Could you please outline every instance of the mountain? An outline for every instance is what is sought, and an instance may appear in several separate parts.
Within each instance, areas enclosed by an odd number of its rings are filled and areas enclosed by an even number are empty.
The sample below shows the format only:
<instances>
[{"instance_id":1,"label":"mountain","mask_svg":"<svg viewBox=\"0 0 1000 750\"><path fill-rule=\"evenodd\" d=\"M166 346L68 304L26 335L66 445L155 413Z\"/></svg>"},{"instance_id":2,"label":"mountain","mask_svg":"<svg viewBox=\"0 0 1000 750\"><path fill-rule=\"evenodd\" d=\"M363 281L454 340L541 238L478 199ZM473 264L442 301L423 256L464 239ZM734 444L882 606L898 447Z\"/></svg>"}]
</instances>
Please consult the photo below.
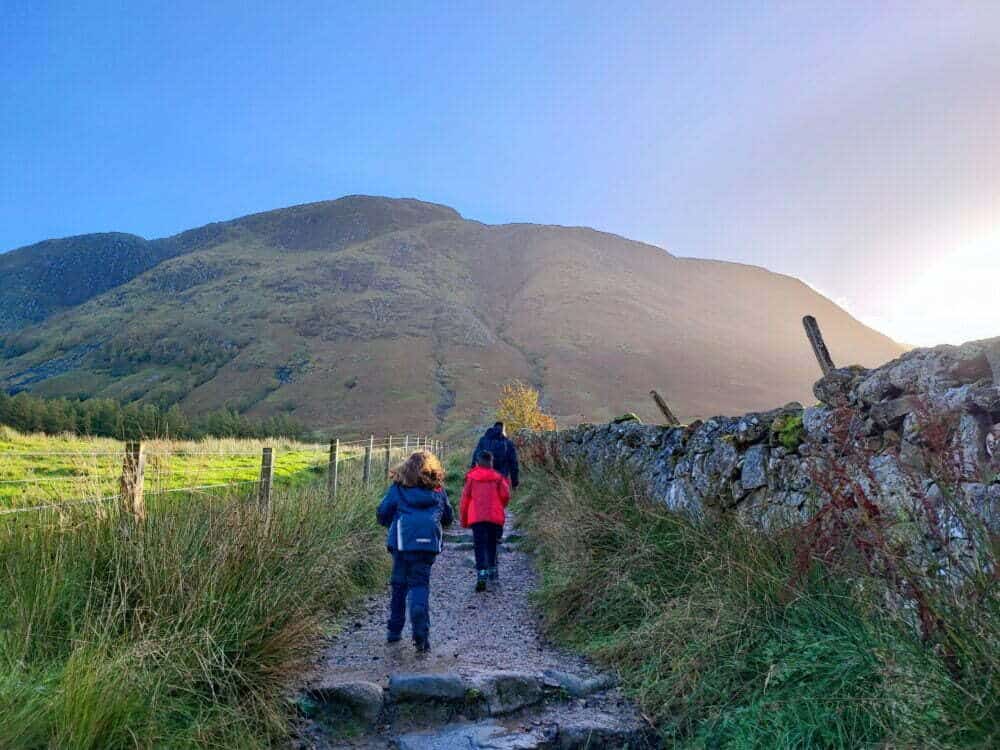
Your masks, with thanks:
<instances>
[{"instance_id":1,"label":"mountain","mask_svg":"<svg viewBox=\"0 0 1000 750\"><path fill-rule=\"evenodd\" d=\"M488 225L464 219L451 208L415 200L353 196L270 211L150 241L128 234L101 234L53 240L0 254L0 387L45 395L101 396L179 405L193 414L228 405L257 417L285 412L315 428L354 434L363 430L459 431L487 420L501 383L516 377L540 386L546 405L564 423L606 419L627 411L658 419L647 392L655 386L683 418L768 408L794 399L811 402L810 385L820 374L799 322L806 313L818 317L836 364L876 365L898 355L903 347L864 325L800 281L753 266L675 257L659 248L586 228L518 224Z\"/></svg>"}]
</instances>

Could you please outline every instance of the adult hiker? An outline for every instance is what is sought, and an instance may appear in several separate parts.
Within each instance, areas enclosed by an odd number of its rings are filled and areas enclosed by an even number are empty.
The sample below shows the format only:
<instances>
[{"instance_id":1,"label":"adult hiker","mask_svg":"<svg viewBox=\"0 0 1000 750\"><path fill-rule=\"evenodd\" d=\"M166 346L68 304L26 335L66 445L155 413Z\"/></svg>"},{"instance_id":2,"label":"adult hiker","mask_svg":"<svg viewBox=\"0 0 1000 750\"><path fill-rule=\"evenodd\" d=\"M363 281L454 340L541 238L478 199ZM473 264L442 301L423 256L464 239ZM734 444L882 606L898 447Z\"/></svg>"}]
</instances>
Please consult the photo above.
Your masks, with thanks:
<instances>
[{"instance_id":1,"label":"adult hiker","mask_svg":"<svg viewBox=\"0 0 1000 750\"><path fill-rule=\"evenodd\" d=\"M392 643L400 641L405 621L408 598L413 641L418 652L429 652L429 588L431 568L442 548L442 526L451 526L453 512L443 487L445 473L439 460L432 452L422 450L414 453L400 466L392 472L392 482L377 510L377 520L383 526L388 527L387 548L393 556L390 609L387 627L387 642Z\"/></svg>"},{"instance_id":2,"label":"adult hiker","mask_svg":"<svg viewBox=\"0 0 1000 750\"><path fill-rule=\"evenodd\" d=\"M512 489L517 489L519 482L519 468L516 448L513 443L506 435L504 422L498 421L481 437L472 456L470 468L474 468L478 463L477 458L481 452L489 452L493 458L493 469L506 478Z\"/></svg>"}]
</instances>

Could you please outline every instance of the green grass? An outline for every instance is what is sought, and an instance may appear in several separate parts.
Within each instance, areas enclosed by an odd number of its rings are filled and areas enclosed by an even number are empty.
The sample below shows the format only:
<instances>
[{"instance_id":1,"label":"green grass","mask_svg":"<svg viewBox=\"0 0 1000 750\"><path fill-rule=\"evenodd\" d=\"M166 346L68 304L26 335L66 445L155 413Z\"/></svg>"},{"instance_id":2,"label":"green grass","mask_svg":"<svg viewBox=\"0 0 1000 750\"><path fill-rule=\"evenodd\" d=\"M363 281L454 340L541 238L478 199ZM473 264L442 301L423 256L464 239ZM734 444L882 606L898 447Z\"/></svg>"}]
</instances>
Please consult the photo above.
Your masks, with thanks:
<instances>
[{"instance_id":1,"label":"green grass","mask_svg":"<svg viewBox=\"0 0 1000 750\"><path fill-rule=\"evenodd\" d=\"M114 512L96 514L90 506L62 513L21 514L0 519L0 602L0 748L90 750L124 748L250 748L274 746L286 734L292 710L285 692L300 674L328 617L364 591L384 583L386 571L381 529L374 524L375 494L348 488L331 504L319 483L276 491L271 517L265 519L243 495L207 500L191 495L161 498L141 525Z\"/></svg>"},{"instance_id":2,"label":"green grass","mask_svg":"<svg viewBox=\"0 0 1000 750\"><path fill-rule=\"evenodd\" d=\"M451 450L445 461L446 477L445 488L451 502L457 510L464 484L464 478L469 469L469 462L471 450L463 447L456 447Z\"/></svg>"},{"instance_id":3,"label":"green grass","mask_svg":"<svg viewBox=\"0 0 1000 750\"><path fill-rule=\"evenodd\" d=\"M0 509L116 495L122 468L124 443L112 439L79 437L71 435L48 436L40 434L25 435L0 425ZM148 441L143 444L146 457L145 484L147 494L199 486L252 482L259 478L262 446L272 446L275 450L275 479L277 484L289 485L308 481L328 465L328 447L279 439L257 440L227 439L208 439L200 441Z\"/></svg>"},{"instance_id":4,"label":"green grass","mask_svg":"<svg viewBox=\"0 0 1000 750\"><path fill-rule=\"evenodd\" d=\"M538 599L550 634L619 671L626 688L656 724L669 747L706 749L783 748L947 748L996 746L1000 692L997 650L1000 616L994 597L951 619L952 642L964 644L957 664L947 665L939 650L923 644L897 610L887 609L884 588L868 577L829 576L817 568L793 585L793 555L787 540L765 538L735 525L698 525L647 502L622 480L592 481L583 477L559 478L536 471L529 473L517 501L519 517L538 556L542 579Z\"/></svg>"},{"instance_id":5,"label":"green grass","mask_svg":"<svg viewBox=\"0 0 1000 750\"><path fill-rule=\"evenodd\" d=\"M803 418L802 413L782 416L775 419L771 427L772 431L777 437L779 443L785 448L790 451L796 450L803 440L805 433Z\"/></svg>"}]
</instances>

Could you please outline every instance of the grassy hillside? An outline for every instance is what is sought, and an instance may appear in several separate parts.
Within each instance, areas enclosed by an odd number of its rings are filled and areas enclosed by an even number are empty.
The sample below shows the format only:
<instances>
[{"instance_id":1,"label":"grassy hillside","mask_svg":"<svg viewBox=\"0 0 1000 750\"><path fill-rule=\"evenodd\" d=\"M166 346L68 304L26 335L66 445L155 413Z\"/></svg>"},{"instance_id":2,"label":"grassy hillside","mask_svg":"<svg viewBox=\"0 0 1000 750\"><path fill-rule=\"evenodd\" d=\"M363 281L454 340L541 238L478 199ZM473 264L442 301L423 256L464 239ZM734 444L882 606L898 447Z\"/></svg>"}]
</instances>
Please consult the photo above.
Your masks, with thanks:
<instances>
[{"instance_id":1,"label":"grassy hillside","mask_svg":"<svg viewBox=\"0 0 1000 750\"><path fill-rule=\"evenodd\" d=\"M655 419L647 391L658 387L682 418L768 407L794 399L806 399L818 372L799 323L804 313L817 315L837 363L877 364L899 354L900 348L794 279L743 265L675 258L661 249L587 229L530 225L491 226L464 220L449 208L411 201L353 197L259 214L153 242L170 257L110 288L99 288L70 307L51 306L37 325L9 324L0 349L0 386L48 395L99 396L179 405L193 414L228 406L257 417L286 413L311 427L353 433L365 428L456 433L487 420L500 384L514 377L539 385L549 408L563 423L607 418L627 410ZM15 252L29 261L38 251L28 248ZM0 296L15 294L0 277Z\"/></svg>"}]
</instances>

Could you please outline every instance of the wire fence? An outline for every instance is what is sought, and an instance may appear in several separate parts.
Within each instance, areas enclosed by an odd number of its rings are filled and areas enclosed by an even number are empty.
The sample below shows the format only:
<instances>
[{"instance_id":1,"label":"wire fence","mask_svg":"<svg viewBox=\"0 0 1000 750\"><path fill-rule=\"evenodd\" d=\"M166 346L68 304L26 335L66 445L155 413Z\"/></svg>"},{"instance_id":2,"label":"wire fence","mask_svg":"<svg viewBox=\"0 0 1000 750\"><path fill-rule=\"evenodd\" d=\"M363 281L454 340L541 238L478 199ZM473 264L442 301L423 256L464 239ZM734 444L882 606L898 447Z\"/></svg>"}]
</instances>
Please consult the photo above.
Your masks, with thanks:
<instances>
[{"instance_id":1,"label":"wire fence","mask_svg":"<svg viewBox=\"0 0 1000 750\"><path fill-rule=\"evenodd\" d=\"M329 445L277 441L275 446L256 440L253 448L234 445L211 447L155 440L145 443L133 442L108 450L60 450L0 449L0 516L31 512L116 503L138 516L145 515L146 499L160 496L245 494L254 497L263 507L269 507L272 488L326 477L326 489L331 499L344 488L355 486L381 486L387 482L391 468L415 449L426 448L442 454L447 450L445 443L421 436L370 437L331 441Z\"/></svg>"}]
</instances>

